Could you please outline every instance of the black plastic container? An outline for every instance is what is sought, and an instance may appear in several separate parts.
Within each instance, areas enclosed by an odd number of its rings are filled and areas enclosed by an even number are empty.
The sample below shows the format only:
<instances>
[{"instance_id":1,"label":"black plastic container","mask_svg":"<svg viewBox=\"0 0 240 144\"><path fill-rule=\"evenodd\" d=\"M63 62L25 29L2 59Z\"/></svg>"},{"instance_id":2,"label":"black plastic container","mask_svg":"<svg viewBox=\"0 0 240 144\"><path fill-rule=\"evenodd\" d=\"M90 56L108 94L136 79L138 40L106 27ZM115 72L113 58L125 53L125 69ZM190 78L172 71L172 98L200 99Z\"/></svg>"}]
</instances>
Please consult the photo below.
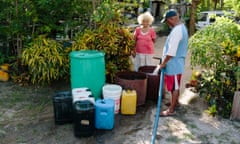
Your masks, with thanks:
<instances>
[{"instance_id":1,"label":"black plastic container","mask_svg":"<svg viewBox=\"0 0 240 144\"><path fill-rule=\"evenodd\" d=\"M85 137L92 136L94 132L95 128L95 107L93 103L91 101L87 100L82 100L84 101L78 101L74 102L73 107L73 117L74 135L77 137Z\"/></svg>"},{"instance_id":2,"label":"black plastic container","mask_svg":"<svg viewBox=\"0 0 240 144\"><path fill-rule=\"evenodd\" d=\"M70 91L65 91L63 92L59 92L54 95L53 100L54 114L55 124L60 124L71 123L73 121L73 117L72 100L72 95Z\"/></svg>"}]
</instances>

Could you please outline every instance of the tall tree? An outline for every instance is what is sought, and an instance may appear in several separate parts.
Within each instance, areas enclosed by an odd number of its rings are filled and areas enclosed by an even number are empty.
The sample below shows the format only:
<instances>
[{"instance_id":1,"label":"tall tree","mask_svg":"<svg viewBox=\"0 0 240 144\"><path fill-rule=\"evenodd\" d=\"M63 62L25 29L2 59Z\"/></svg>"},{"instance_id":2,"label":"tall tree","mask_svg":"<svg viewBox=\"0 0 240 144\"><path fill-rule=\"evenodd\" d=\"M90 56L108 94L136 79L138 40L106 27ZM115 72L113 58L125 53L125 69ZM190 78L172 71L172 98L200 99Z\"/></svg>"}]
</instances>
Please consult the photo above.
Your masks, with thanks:
<instances>
[{"instance_id":1,"label":"tall tree","mask_svg":"<svg viewBox=\"0 0 240 144\"><path fill-rule=\"evenodd\" d=\"M219 0L212 0L214 4L214 10L218 9L217 8L217 4L219 3Z\"/></svg>"},{"instance_id":2,"label":"tall tree","mask_svg":"<svg viewBox=\"0 0 240 144\"><path fill-rule=\"evenodd\" d=\"M189 30L189 34L190 36L194 34L195 30L195 25L196 13L197 5L200 4L201 0L192 0L191 10L190 19Z\"/></svg>"}]
</instances>

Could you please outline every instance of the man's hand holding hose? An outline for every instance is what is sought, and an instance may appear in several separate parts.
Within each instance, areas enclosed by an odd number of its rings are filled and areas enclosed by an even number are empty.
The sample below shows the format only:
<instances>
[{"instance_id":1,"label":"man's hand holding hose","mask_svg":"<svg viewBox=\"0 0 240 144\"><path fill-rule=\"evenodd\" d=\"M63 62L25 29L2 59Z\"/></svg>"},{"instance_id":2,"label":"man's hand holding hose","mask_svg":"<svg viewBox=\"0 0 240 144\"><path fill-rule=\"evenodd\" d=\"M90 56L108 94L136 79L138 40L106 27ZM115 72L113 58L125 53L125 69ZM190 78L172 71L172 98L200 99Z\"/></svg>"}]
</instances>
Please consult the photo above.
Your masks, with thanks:
<instances>
[{"instance_id":1,"label":"man's hand holding hose","mask_svg":"<svg viewBox=\"0 0 240 144\"><path fill-rule=\"evenodd\" d=\"M153 74L157 74L159 70L165 68L167 63L171 58L172 56L167 55L165 59L164 59L162 63L157 65L153 72Z\"/></svg>"}]
</instances>

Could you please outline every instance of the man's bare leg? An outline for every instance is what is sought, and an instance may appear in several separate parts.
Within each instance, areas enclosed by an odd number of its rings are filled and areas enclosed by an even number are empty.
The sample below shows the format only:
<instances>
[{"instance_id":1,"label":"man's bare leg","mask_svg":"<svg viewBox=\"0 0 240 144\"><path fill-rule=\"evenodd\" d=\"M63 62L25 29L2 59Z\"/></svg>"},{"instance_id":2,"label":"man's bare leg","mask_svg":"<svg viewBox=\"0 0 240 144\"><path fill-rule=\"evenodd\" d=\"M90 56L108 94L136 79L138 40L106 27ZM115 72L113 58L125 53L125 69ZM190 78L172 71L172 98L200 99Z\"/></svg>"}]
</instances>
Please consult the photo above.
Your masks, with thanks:
<instances>
[{"instance_id":1,"label":"man's bare leg","mask_svg":"<svg viewBox=\"0 0 240 144\"><path fill-rule=\"evenodd\" d=\"M172 94L171 99L171 104L169 108L170 113L171 112L174 112L175 108L178 103L179 94L179 90L175 90L171 92L171 96Z\"/></svg>"}]
</instances>

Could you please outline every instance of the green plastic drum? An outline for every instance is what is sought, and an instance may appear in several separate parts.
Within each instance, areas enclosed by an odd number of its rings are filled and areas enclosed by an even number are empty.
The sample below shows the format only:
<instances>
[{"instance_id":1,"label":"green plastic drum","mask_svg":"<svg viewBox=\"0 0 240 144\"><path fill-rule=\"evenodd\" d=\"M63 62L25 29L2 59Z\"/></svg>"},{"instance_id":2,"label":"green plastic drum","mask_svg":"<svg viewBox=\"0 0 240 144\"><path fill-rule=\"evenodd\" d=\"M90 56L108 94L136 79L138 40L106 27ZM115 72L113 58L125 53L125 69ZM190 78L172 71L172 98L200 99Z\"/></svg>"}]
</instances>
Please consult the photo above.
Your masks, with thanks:
<instances>
[{"instance_id":1,"label":"green plastic drum","mask_svg":"<svg viewBox=\"0 0 240 144\"><path fill-rule=\"evenodd\" d=\"M101 98L102 92L102 87L104 86L105 82L105 57L104 59L105 53L94 50L81 50L79 51L74 51L70 53L70 70L71 88L73 89L75 88L88 87L91 91L95 99L96 100L100 98Z\"/></svg>"}]
</instances>

